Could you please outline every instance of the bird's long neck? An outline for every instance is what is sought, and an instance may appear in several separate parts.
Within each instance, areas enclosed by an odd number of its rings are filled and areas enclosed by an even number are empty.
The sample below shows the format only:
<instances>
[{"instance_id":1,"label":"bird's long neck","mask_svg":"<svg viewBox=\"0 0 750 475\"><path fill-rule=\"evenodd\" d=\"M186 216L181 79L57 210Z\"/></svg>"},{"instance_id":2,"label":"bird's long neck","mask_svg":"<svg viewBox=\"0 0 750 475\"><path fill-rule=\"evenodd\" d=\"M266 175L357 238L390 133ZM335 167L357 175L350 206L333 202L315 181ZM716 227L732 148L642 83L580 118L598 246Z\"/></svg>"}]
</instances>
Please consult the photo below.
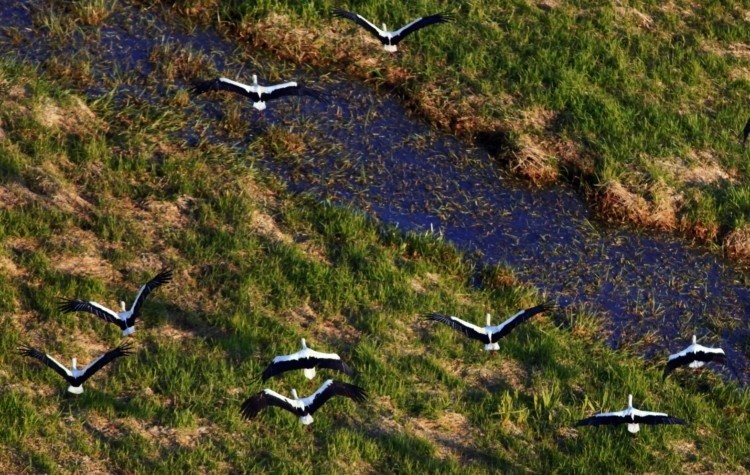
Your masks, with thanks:
<instances>
[{"instance_id":1,"label":"bird's long neck","mask_svg":"<svg viewBox=\"0 0 750 475\"><path fill-rule=\"evenodd\" d=\"M258 84L257 75L254 75L252 76L253 80L253 85L257 86Z\"/></svg>"},{"instance_id":2,"label":"bird's long neck","mask_svg":"<svg viewBox=\"0 0 750 475\"><path fill-rule=\"evenodd\" d=\"M386 32L388 31L385 23L382 23L382 29L385 33Z\"/></svg>"},{"instance_id":3,"label":"bird's long neck","mask_svg":"<svg viewBox=\"0 0 750 475\"><path fill-rule=\"evenodd\" d=\"M294 399L295 400L299 400L298 393L297 395L296 389L292 389L291 392Z\"/></svg>"},{"instance_id":4,"label":"bird's long neck","mask_svg":"<svg viewBox=\"0 0 750 475\"><path fill-rule=\"evenodd\" d=\"M306 344L306 340L303 338L302 337L301 342L302 348L303 350L308 348Z\"/></svg>"},{"instance_id":5,"label":"bird's long neck","mask_svg":"<svg viewBox=\"0 0 750 475\"><path fill-rule=\"evenodd\" d=\"M120 302L122 310L124 313L127 309L126 308L126 303L123 301Z\"/></svg>"},{"instance_id":6,"label":"bird's long neck","mask_svg":"<svg viewBox=\"0 0 750 475\"><path fill-rule=\"evenodd\" d=\"M77 360L76 358L72 358L72 370L77 370Z\"/></svg>"},{"instance_id":7,"label":"bird's long neck","mask_svg":"<svg viewBox=\"0 0 750 475\"><path fill-rule=\"evenodd\" d=\"M695 345L697 341L697 339L696 335L693 335L692 338L692 344Z\"/></svg>"},{"instance_id":8,"label":"bird's long neck","mask_svg":"<svg viewBox=\"0 0 750 475\"><path fill-rule=\"evenodd\" d=\"M628 397L628 409L632 409L633 408L632 401L632 394L629 394Z\"/></svg>"},{"instance_id":9,"label":"bird's long neck","mask_svg":"<svg viewBox=\"0 0 750 475\"><path fill-rule=\"evenodd\" d=\"M486 313L486 326L491 326L491 315L490 313Z\"/></svg>"}]
</instances>

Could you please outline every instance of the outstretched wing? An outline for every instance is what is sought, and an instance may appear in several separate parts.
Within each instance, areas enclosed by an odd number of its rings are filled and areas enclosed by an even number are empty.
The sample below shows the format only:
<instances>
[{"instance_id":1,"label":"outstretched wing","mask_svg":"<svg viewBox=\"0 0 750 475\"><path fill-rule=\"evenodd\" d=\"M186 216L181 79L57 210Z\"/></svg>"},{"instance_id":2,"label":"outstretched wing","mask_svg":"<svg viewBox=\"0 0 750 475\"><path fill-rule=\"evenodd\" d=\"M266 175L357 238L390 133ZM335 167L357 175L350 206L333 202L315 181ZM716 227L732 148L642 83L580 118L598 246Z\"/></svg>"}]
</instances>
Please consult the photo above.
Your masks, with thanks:
<instances>
[{"instance_id":1,"label":"outstretched wing","mask_svg":"<svg viewBox=\"0 0 750 475\"><path fill-rule=\"evenodd\" d=\"M52 369L70 383L72 384L75 379L72 374L72 372L52 357L37 350L27 345L23 345L18 350L21 355L34 358L40 361Z\"/></svg>"},{"instance_id":2,"label":"outstretched wing","mask_svg":"<svg viewBox=\"0 0 750 475\"><path fill-rule=\"evenodd\" d=\"M626 416L624 411L616 411L618 412L601 413L578 421L575 425L578 426L588 426L609 425L613 425L632 422L630 418Z\"/></svg>"},{"instance_id":3,"label":"outstretched wing","mask_svg":"<svg viewBox=\"0 0 750 475\"><path fill-rule=\"evenodd\" d=\"M131 308L132 314L128 321L128 326L132 326L132 323L139 314L140 309L144 301L153 290L171 281L172 279L172 269L165 269L152 279L140 288Z\"/></svg>"},{"instance_id":4,"label":"outstretched wing","mask_svg":"<svg viewBox=\"0 0 750 475\"><path fill-rule=\"evenodd\" d=\"M290 355L278 356L265 368L262 374L262 380L264 381L272 377L285 372L293 370L312 368L314 364L307 358L301 358L297 357L299 352Z\"/></svg>"},{"instance_id":5,"label":"outstretched wing","mask_svg":"<svg viewBox=\"0 0 750 475\"><path fill-rule=\"evenodd\" d=\"M312 395L302 400L308 413L312 414L330 399L335 396L342 396L347 397L358 403L364 402L367 398L364 389L358 386L334 380L329 379Z\"/></svg>"},{"instance_id":6,"label":"outstretched wing","mask_svg":"<svg viewBox=\"0 0 750 475\"><path fill-rule=\"evenodd\" d=\"M99 370L114 359L125 356L128 356L132 354L132 343L125 343L112 350L109 351L97 358L82 369L82 374L76 379L79 385L83 383Z\"/></svg>"},{"instance_id":7,"label":"outstretched wing","mask_svg":"<svg viewBox=\"0 0 750 475\"><path fill-rule=\"evenodd\" d=\"M354 370L340 359L324 359L317 359L317 367L321 368L330 369L342 372L349 376L353 376Z\"/></svg>"},{"instance_id":8,"label":"outstretched wing","mask_svg":"<svg viewBox=\"0 0 750 475\"><path fill-rule=\"evenodd\" d=\"M710 362L716 362L722 364L726 364L726 357L723 350L703 347L696 348L696 345L692 345L682 351L669 356L668 362L665 366L663 373L663 381L667 378L669 374L677 368L691 363L696 361L700 361L705 363Z\"/></svg>"},{"instance_id":9,"label":"outstretched wing","mask_svg":"<svg viewBox=\"0 0 750 475\"><path fill-rule=\"evenodd\" d=\"M332 12L334 16L348 19L356 23L378 38L381 42L385 43L388 37L386 32L382 30L366 19L358 14L337 8L334 8Z\"/></svg>"},{"instance_id":10,"label":"outstretched wing","mask_svg":"<svg viewBox=\"0 0 750 475\"><path fill-rule=\"evenodd\" d=\"M95 315L107 322L112 323L121 324L122 322L118 313L94 301L85 301L74 299L61 299L58 308L62 313L69 313L79 311L87 312Z\"/></svg>"},{"instance_id":11,"label":"outstretched wing","mask_svg":"<svg viewBox=\"0 0 750 475\"><path fill-rule=\"evenodd\" d=\"M248 97L254 101L259 101L259 96L253 85L248 85L222 77L197 83L190 89L190 94L194 96L211 91L228 91Z\"/></svg>"},{"instance_id":12,"label":"outstretched wing","mask_svg":"<svg viewBox=\"0 0 750 475\"><path fill-rule=\"evenodd\" d=\"M665 414L659 413L640 415L637 413L635 413L633 418L635 423L650 424L679 424L684 425L688 423L685 420Z\"/></svg>"},{"instance_id":13,"label":"outstretched wing","mask_svg":"<svg viewBox=\"0 0 750 475\"><path fill-rule=\"evenodd\" d=\"M551 303L546 303L527 309L522 310L496 326L492 327L488 330L491 334L491 342L494 343L509 333L520 324L528 320L536 314L555 309L555 305Z\"/></svg>"},{"instance_id":14,"label":"outstretched wing","mask_svg":"<svg viewBox=\"0 0 750 475\"><path fill-rule=\"evenodd\" d=\"M262 100L271 100L285 96L308 96L322 102L328 102L321 92L315 90L298 84L293 81L290 82L264 87L264 93L260 96Z\"/></svg>"},{"instance_id":15,"label":"outstretched wing","mask_svg":"<svg viewBox=\"0 0 750 475\"><path fill-rule=\"evenodd\" d=\"M262 373L261 377L263 381L287 371L303 369L308 369L316 367L338 370L343 372L348 375L353 375L353 369L341 361L337 354L329 353L323 353L308 349L306 349L292 354L279 356L275 357Z\"/></svg>"},{"instance_id":16,"label":"outstretched wing","mask_svg":"<svg viewBox=\"0 0 750 475\"><path fill-rule=\"evenodd\" d=\"M487 342L487 334L485 329L456 317L443 314L433 313L428 315L427 314L427 319L439 322L446 324L463 333L470 338L485 342Z\"/></svg>"},{"instance_id":17,"label":"outstretched wing","mask_svg":"<svg viewBox=\"0 0 750 475\"><path fill-rule=\"evenodd\" d=\"M397 44L408 35L418 30L434 24L453 22L454 18L450 15L441 13L425 17L418 18L395 32L392 35L391 44Z\"/></svg>"},{"instance_id":18,"label":"outstretched wing","mask_svg":"<svg viewBox=\"0 0 750 475\"><path fill-rule=\"evenodd\" d=\"M269 389L264 389L244 401L241 407L242 416L247 419L253 418L262 410L269 406L274 406L282 408L299 416L303 416L303 410L300 403L291 399L285 397Z\"/></svg>"}]
</instances>

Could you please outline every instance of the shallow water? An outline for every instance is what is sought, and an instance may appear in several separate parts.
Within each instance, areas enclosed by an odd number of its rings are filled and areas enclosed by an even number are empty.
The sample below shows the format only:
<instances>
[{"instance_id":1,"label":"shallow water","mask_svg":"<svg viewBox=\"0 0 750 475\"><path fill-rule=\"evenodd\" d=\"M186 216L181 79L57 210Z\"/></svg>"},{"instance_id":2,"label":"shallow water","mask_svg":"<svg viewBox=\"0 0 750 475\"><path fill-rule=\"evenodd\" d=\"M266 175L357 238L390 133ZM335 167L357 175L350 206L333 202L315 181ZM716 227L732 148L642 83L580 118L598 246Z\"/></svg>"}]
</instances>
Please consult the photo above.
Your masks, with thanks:
<instances>
[{"instance_id":1,"label":"shallow water","mask_svg":"<svg viewBox=\"0 0 750 475\"><path fill-rule=\"evenodd\" d=\"M300 160L278 160L273 157L260 157L256 163L284 179L294 191L309 191L340 203L353 204L405 230L435 230L462 249L478 254L484 262L508 264L520 280L532 284L561 303L583 305L601 317L610 333L611 346L636 345L639 352L659 359L686 346L693 332L711 343L720 344L734 363L730 377L738 376L744 385L750 382L749 311L748 276L720 257L669 235L618 229L594 221L581 198L566 185L534 190L504 174L486 151L469 147L410 116L392 95L375 93L361 84L332 75L321 78L313 72L296 71L295 78L324 89L332 97L329 105L305 98L272 103L264 113L256 112L248 102L242 109L254 123L247 137L236 142L243 147L253 142L261 128L273 125L295 130L309 141L306 157ZM224 76L247 77L256 69L268 71L279 67L263 59L242 60L232 45L212 31L186 31L163 22L156 13L131 10L123 1L101 29L74 36L69 43L60 44L33 20L43 2L10 2L0 4L0 22L16 27L23 40L15 45L7 34L0 39L0 52L14 54L42 67L55 55L90 55L97 80L86 92L92 99L109 92L115 83L117 101L145 94L139 84L160 84L159 72L149 60L150 52L159 45L176 44L203 52ZM202 121L222 118L226 104L203 97L185 110ZM187 141L222 139L222 134L212 130L192 129L181 132Z\"/></svg>"}]
</instances>

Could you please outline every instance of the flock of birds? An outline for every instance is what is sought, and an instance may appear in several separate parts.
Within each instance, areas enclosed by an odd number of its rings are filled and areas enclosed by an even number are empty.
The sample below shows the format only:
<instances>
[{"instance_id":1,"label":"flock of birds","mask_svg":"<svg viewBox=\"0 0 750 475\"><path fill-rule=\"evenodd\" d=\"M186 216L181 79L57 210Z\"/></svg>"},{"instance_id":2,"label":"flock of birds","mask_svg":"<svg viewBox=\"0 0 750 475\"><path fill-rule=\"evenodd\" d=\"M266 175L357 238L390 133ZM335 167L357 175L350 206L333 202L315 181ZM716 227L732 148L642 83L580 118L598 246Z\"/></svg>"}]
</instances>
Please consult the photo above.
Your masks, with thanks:
<instances>
[{"instance_id":1,"label":"flock of birds","mask_svg":"<svg viewBox=\"0 0 750 475\"><path fill-rule=\"evenodd\" d=\"M270 406L282 408L298 416L302 424L309 425L314 421L312 415L332 397L341 396L359 403L366 402L367 394L361 387L334 379L327 379L312 395L300 398L294 388L290 399L268 388L261 390L243 402L240 409L242 416L250 420L264 409ZM252 75L252 85L221 77L198 83L190 90L194 96L211 91L227 91L243 95L253 101L253 107L261 111L266 108L266 102L284 96L308 96L320 100L325 100L321 93L292 81L264 87L258 83L257 75ZM118 326L126 337L132 335L144 301L155 289L171 281L173 272L167 268L141 287L129 310L121 301L122 312L114 311L96 302L73 299L62 300L59 307L62 312L87 312ZM497 325L491 325L491 315L486 314L486 325L482 327L450 315L433 313L426 316L427 320L445 324L473 339L482 342L486 351L500 350L499 341L515 328L539 313L552 311L557 308L554 304L545 303L518 312ZM312 350L302 338L302 349L292 354L276 356L260 375L263 381L290 371L303 370L304 376L310 380L315 377L317 369L334 370L352 377L355 371L335 353L325 353ZM73 394L82 394L84 382L109 363L118 358L132 354L132 344L124 343L100 356L82 369L78 369L76 358L72 359L71 368L67 368L53 357L27 345L19 347L20 354L40 361L52 369L69 383L68 391ZM408 35L428 26L452 21L452 17L443 13L419 18L395 31L388 31L384 23L381 29L358 14L335 8L332 15L353 21L378 38L387 52L395 52L399 43ZM639 424L686 424L684 420L659 412L643 411L632 406L632 395L628 395L628 406L620 411L597 414L577 422L576 426L626 424L631 433L639 432ZM709 362L727 364L724 350L699 345L693 335L692 344L678 353L670 355L663 373L663 380L678 367L699 368ZM743 133L744 141L750 133L750 120Z\"/></svg>"},{"instance_id":2,"label":"flock of birds","mask_svg":"<svg viewBox=\"0 0 750 475\"><path fill-rule=\"evenodd\" d=\"M173 272L167 268L141 287L130 308L126 309L125 301L121 302L122 312L116 312L96 302L71 299L63 299L59 306L60 312L67 313L80 311L93 314L106 322L116 324L123 332L123 336L130 336L135 330L135 321L146 298L153 290L171 281ZM71 368L68 368L51 356L27 345L23 345L18 351L21 355L37 359L55 371L69 383L68 391L73 394L83 394L82 384L106 365L117 358L130 355L132 347L131 343L125 343L103 354L82 369L77 369L77 358L72 358Z\"/></svg>"}]
</instances>

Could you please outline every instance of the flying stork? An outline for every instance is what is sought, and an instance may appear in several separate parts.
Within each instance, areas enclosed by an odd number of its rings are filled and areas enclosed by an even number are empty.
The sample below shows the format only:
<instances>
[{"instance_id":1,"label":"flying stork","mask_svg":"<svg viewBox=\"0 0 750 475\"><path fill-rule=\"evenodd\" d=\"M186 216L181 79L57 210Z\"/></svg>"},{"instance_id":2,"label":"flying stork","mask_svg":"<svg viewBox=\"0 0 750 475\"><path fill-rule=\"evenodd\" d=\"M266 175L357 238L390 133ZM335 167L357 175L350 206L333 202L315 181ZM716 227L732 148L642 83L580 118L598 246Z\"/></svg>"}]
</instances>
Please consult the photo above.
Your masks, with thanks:
<instances>
[{"instance_id":1,"label":"flying stork","mask_svg":"<svg viewBox=\"0 0 750 475\"><path fill-rule=\"evenodd\" d=\"M687 365L691 368L699 368L703 366L708 362L715 362L726 365L727 361L724 351L720 348L709 348L696 343L697 339L694 334L692 340L692 344L680 352L670 355L663 372L663 380L665 380L672 371L681 366Z\"/></svg>"},{"instance_id":2,"label":"flying stork","mask_svg":"<svg viewBox=\"0 0 750 475\"><path fill-rule=\"evenodd\" d=\"M66 391L77 395L83 393L82 384L100 369L113 360L119 357L131 355L131 345L127 343L105 353L81 369L77 369L77 362L76 358L72 358L72 364L70 369L64 366L53 357L27 345L21 346L18 351L21 355L37 359L52 369L66 380L70 384Z\"/></svg>"},{"instance_id":3,"label":"flying stork","mask_svg":"<svg viewBox=\"0 0 750 475\"><path fill-rule=\"evenodd\" d=\"M263 372L262 379L264 381L276 375L292 370L303 369L305 377L312 380L316 374L316 368L325 368L340 371L350 376L354 373L353 369L343 362L337 354L333 353L324 353L313 350L307 347L304 337L301 341L302 349L295 353L287 355L276 356Z\"/></svg>"},{"instance_id":4,"label":"flying stork","mask_svg":"<svg viewBox=\"0 0 750 475\"><path fill-rule=\"evenodd\" d=\"M323 102L327 102L321 93L313 89L300 85L296 82L292 81L269 86L263 86L258 84L257 75L252 75L253 80L253 84L249 85L223 77L209 80L198 83L193 86L190 91L193 97L209 91L227 91L242 95L249 98L253 101L253 107L261 111L266 109L266 101L272 100L285 96L309 96Z\"/></svg>"},{"instance_id":5,"label":"flying stork","mask_svg":"<svg viewBox=\"0 0 750 475\"><path fill-rule=\"evenodd\" d=\"M296 390L292 389L292 400L269 389L265 389L257 393L245 401L241 407L241 412L244 418L249 419L253 418L262 410L270 406L276 406L293 413L299 417L302 424L308 425L313 422L312 414L330 399L335 396L345 396L358 403L364 402L367 396L364 390L358 386L334 380L329 379L313 394L305 398L298 398Z\"/></svg>"},{"instance_id":6,"label":"flying stork","mask_svg":"<svg viewBox=\"0 0 750 475\"><path fill-rule=\"evenodd\" d=\"M141 306L148 295L155 289L171 281L172 277L172 270L168 269L163 271L141 287L129 310L127 309L124 301L120 301L122 310L118 313L94 301L85 301L74 299L62 299L59 306L59 310L64 313L68 313L78 311L82 311L94 314L109 323L116 324L123 332L124 337L132 334L135 330L134 324L136 319L139 315Z\"/></svg>"},{"instance_id":7,"label":"flying stork","mask_svg":"<svg viewBox=\"0 0 750 475\"><path fill-rule=\"evenodd\" d=\"M440 322L446 324L463 333L470 338L478 340L485 343L484 349L488 351L499 350L499 345L498 341L509 333L520 324L539 313L555 309L556 305L549 303L545 303L531 308L522 310L507 319L498 325L494 326L491 325L491 316L488 312L486 315L486 327L481 327L465 321L457 317L443 314L435 313L427 315L428 320Z\"/></svg>"},{"instance_id":8,"label":"flying stork","mask_svg":"<svg viewBox=\"0 0 750 475\"><path fill-rule=\"evenodd\" d=\"M578 421L575 426L582 426L589 425L593 426L604 425L614 425L628 423L628 432L637 433L640 429L639 424L686 424L686 421L669 415L665 413L653 412L645 411L634 408L632 404L632 395L628 394L628 407L620 411L597 414L588 418Z\"/></svg>"},{"instance_id":9,"label":"flying stork","mask_svg":"<svg viewBox=\"0 0 750 475\"><path fill-rule=\"evenodd\" d=\"M434 24L447 23L453 21L453 17L447 14L442 13L416 19L396 31L388 31L384 22L382 25L382 30L359 14L336 8L333 11L333 15L339 17L348 19L356 23L375 36L384 46L385 51L390 52L396 52L398 44L408 35L418 30Z\"/></svg>"}]
</instances>

